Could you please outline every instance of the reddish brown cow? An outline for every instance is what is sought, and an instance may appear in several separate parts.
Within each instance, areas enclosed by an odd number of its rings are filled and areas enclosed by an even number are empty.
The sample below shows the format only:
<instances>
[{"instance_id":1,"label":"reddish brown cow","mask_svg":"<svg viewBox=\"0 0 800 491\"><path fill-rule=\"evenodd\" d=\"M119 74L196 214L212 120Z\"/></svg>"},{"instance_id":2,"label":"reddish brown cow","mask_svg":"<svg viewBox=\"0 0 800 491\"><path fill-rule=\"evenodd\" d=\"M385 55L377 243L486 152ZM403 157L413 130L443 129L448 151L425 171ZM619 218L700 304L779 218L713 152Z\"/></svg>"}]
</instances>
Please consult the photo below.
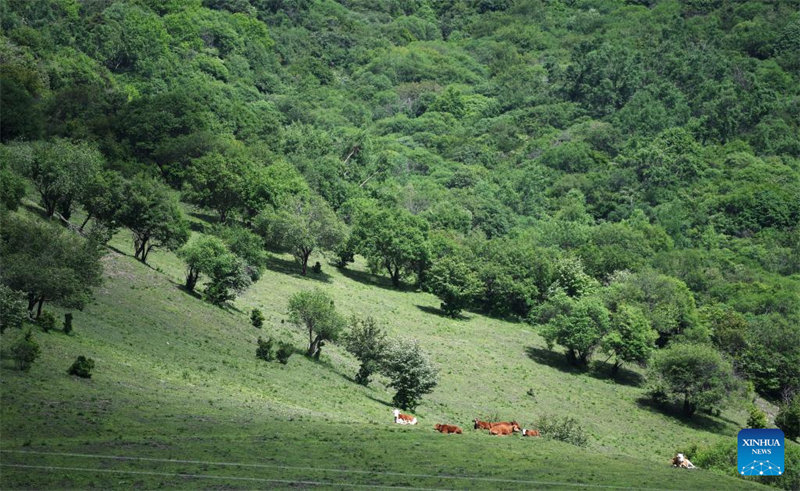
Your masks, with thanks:
<instances>
[{"instance_id":1,"label":"reddish brown cow","mask_svg":"<svg viewBox=\"0 0 800 491\"><path fill-rule=\"evenodd\" d=\"M521 431L520 426L514 421L508 423L494 423L489 431L491 435L509 435L515 432Z\"/></svg>"},{"instance_id":2,"label":"reddish brown cow","mask_svg":"<svg viewBox=\"0 0 800 491\"><path fill-rule=\"evenodd\" d=\"M539 431L540 430L536 430L522 429L522 436L525 437L540 437L541 435Z\"/></svg>"},{"instance_id":3,"label":"reddish brown cow","mask_svg":"<svg viewBox=\"0 0 800 491\"><path fill-rule=\"evenodd\" d=\"M481 421L476 418L475 420L474 418L474 429L484 429L488 430L492 428L491 427L492 423Z\"/></svg>"},{"instance_id":4,"label":"reddish brown cow","mask_svg":"<svg viewBox=\"0 0 800 491\"><path fill-rule=\"evenodd\" d=\"M436 430L442 433L449 434L462 434L462 429L459 427L454 425L440 424L436 424L435 427Z\"/></svg>"}]
</instances>

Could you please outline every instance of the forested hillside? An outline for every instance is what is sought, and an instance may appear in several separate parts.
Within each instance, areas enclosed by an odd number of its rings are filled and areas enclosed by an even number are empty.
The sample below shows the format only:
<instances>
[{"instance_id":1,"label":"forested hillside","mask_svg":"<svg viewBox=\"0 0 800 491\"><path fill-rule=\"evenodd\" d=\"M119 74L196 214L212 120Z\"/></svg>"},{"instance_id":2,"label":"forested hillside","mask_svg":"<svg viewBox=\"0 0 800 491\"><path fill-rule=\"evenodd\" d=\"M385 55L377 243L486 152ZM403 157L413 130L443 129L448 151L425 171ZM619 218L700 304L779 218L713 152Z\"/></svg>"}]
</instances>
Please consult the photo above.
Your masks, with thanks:
<instances>
[{"instance_id":1,"label":"forested hillside","mask_svg":"<svg viewBox=\"0 0 800 491\"><path fill-rule=\"evenodd\" d=\"M411 1L253 0L0 0L0 191L2 198L3 303L21 302L35 319L52 303L71 308L84 306L98 286L100 247L123 231L133 233L132 255L146 264L160 251L172 250L188 267L183 289L223 308L262 277L270 254L291 253L297 264L286 271L313 276L338 266L345 275L357 255L365 258L370 274L387 278L386 288L430 292L442 302L425 313L461 319L469 311L513 322L536 333L577 372L606 367L615 378L625 366L646 368L648 397L663 410L692 415L759 396L784 408L800 408L800 85L800 5L799 1L649 0L415 0ZM19 215L20 203L33 210L88 237L85 244ZM670 368L687 363L703 389L682 387L669 377ZM47 247L63 239L58 258ZM38 269L54 286L30 273Z\"/></svg>"}]
</instances>

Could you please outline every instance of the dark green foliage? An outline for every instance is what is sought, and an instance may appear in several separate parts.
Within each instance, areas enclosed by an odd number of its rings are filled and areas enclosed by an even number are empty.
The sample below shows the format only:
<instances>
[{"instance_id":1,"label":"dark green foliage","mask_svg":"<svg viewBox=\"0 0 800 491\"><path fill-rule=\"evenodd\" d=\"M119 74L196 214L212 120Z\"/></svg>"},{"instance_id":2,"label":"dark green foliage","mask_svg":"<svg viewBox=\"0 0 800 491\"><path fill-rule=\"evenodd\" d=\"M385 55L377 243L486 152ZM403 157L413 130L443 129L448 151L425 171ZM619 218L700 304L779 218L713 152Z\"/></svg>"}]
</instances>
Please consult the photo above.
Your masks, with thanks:
<instances>
[{"instance_id":1,"label":"dark green foliage","mask_svg":"<svg viewBox=\"0 0 800 491\"><path fill-rule=\"evenodd\" d=\"M681 404L683 412L686 416L692 416L697 409L710 409L722 403L731 396L737 387L730 363L710 346L702 344L678 343L656 352L649 368L648 379L652 394L663 394L667 400L673 400Z\"/></svg>"},{"instance_id":2,"label":"dark green foliage","mask_svg":"<svg viewBox=\"0 0 800 491\"><path fill-rule=\"evenodd\" d=\"M208 301L219 306L223 306L234 299L246 289L251 283L243 262L232 254L228 253L219 257L214 262L209 273L209 283L204 292L204 298Z\"/></svg>"},{"instance_id":3,"label":"dark green foliage","mask_svg":"<svg viewBox=\"0 0 800 491\"><path fill-rule=\"evenodd\" d=\"M350 330L345 337L345 347L361 364L358 372L355 377L356 382L365 386L369 384L371 375L379 370L386 353L388 345L385 331L380 328L372 317L361 319L354 316L350 320Z\"/></svg>"},{"instance_id":4,"label":"dark green foliage","mask_svg":"<svg viewBox=\"0 0 800 491\"><path fill-rule=\"evenodd\" d=\"M0 204L9 210L14 211L17 209L25 193L25 185L24 181L20 176L10 169L5 160L0 161Z\"/></svg>"},{"instance_id":5,"label":"dark green foliage","mask_svg":"<svg viewBox=\"0 0 800 491\"><path fill-rule=\"evenodd\" d=\"M276 352L276 359L282 364L286 365L289 359L294 352L294 348L290 343L280 342L278 348Z\"/></svg>"},{"instance_id":6,"label":"dark green foliage","mask_svg":"<svg viewBox=\"0 0 800 491\"><path fill-rule=\"evenodd\" d=\"M775 419L775 425L782 430L787 438L797 440L800 436L800 395L795 394L790 401L782 405Z\"/></svg>"},{"instance_id":7,"label":"dark green foliage","mask_svg":"<svg viewBox=\"0 0 800 491\"><path fill-rule=\"evenodd\" d=\"M313 274L321 274L322 270L322 267L320 262L318 260L312 267L311 269Z\"/></svg>"},{"instance_id":8,"label":"dark green foliage","mask_svg":"<svg viewBox=\"0 0 800 491\"><path fill-rule=\"evenodd\" d=\"M20 336L10 347L11 356L15 362L17 369L24 371L28 371L40 353L40 347L33 338L31 330L27 330L24 335Z\"/></svg>"},{"instance_id":9,"label":"dark green foliage","mask_svg":"<svg viewBox=\"0 0 800 491\"><path fill-rule=\"evenodd\" d=\"M75 361L70 367L67 371L69 375L74 375L83 378L91 378L92 373L91 373L95 365L94 359L84 357L83 355L79 355Z\"/></svg>"},{"instance_id":10,"label":"dark green foliage","mask_svg":"<svg viewBox=\"0 0 800 491\"><path fill-rule=\"evenodd\" d=\"M289 297L289 315L290 321L299 327L307 330L309 339L309 345L306 355L311 357L319 358L323 342L327 340L336 341L346 321L335 309L332 298L320 289L298 292Z\"/></svg>"},{"instance_id":11,"label":"dark green foliage","mask_svg":"<svg viewBox=\"0 0 800 491\"><path fill-rule=\"evenodd\" d=\"M73 328L73 323L72 325L73 318L73 314L70 312L68 312L64 314L64 322L62 330L63 330L64 334L68 335L72 332Z\"/></svg>"},{"instance_id":12,"label":"dark green foliage","mask_svg":"<svg viewBox=\"0 0 800 491\"><path fill-rule=\"evenodd\" d=\"M397 391L393 397L393 404L405 410L413 411L420 402L422 396L433 391L438 382L438 370L422 350L417 342L413 341L397 340L390 345L381 366L381 372L391 380L388 385Z\"/></svg>"},{"instance_id":13,"label":"dark green foliage","mask_svg":"<svg viewBox=\"0 0 800 491\"><path fill-rule=\"evenodd\" d=\"M36 321L42 330L42 331L46 333L50 331L55 329L56 325L56 319L53 313L49 311L43 311L38 317Z\"/></svg>"},{"instance_id":14,"label":"dark green foliage","mask_svg":"<svg viewBox=\"0 0 800 491\"><path fill-rule=\"evenodd\" d=\"M268 362L273 360L274 356L273 349L273 342L272 338L268 338L265 342L260 336L257 340L257 344L256 357L260 359Z\"/></svg>"},{"instance_id":15,"label":"dark green foliage","mask_svg":"<svg viewBox=\"0 0 800 491\"><path fill-rule=\"evenodd\" d=\"M260 309L256 309L251 310L250 319L251 323L254 327L259 329L263 326L264 320L264 316Z\"/></svg>"},{"instance_id":16,"label":"dark green foliage","mask_svg":"<svg viewBox=\"0 0 800 491\"><path fill-rule=\"evenodd\" d=\"M565 348L565 354L569 362L579 365L586 365L591 355L599 346L611 327L610 314L600 298L589 296L574 299L567 296L563 291L559 291L548 300L554 314L547 324L543 327L541 333L551 350L556 343Z\"/></svg>"},{"instance_id":17,"label":"dark green foliage","mask_svg":"<svg viewBox=\"0 0 800 491\"><path fill-rule=\"evenodd\" d=\"M22 293L11 289L3 284L0 284L0 333L4 332L7 328L21 328L23 324L28 318L28 313L25 306Z\"/></svg>"},{"instance_id":18,"label":"dark green foliage","mask_svg":"<svg viewBox=\"0 0 800 491\"><path fill-rule=\"evenodd\" d=\"M447 315L454 318L458 317L462 310L467 307L473 302L475 297L480 291L480 282L477 276L466 262L460 259L449 256L436 260L427 273L426 280L426 285L430 291L442 300L441 308Z\"/></svg>"},{"instance_id":19,"label":"dark green foliage","mask_svg":"<svg viewBox=\"0 0 800 491\"><path fill-rule=\"evenodd\" d=\"M612 315L609 330L603 337L601 341L601 347L603 351L614 358L614 363L611 370L615 375L622 363L632 363L645 364L655 349L655 342L659 334L652 329L649 322L639 308L621 304Z\"/></svg>"},{"instance_id":20,"label":"dark green foliage","mask_svg":"<svg viewBox=\"0 0 800 491\"><path fill-rule=\"evenodd\" d=\"M561 441L578 446L585 446L588 444L589 436L577 420L570 416L565 416L543 415L536 420L535 426L540 432L543 437Z\"/></svg>"}]
</instances>

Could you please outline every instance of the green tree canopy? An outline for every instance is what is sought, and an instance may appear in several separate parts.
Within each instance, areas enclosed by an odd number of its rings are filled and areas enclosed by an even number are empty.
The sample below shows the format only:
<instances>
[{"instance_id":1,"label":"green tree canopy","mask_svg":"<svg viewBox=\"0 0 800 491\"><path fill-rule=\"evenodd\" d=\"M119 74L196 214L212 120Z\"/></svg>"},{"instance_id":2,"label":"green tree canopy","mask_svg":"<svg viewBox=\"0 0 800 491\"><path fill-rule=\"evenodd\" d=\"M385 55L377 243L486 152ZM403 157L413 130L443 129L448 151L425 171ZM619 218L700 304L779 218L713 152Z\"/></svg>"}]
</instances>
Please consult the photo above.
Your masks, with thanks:
<instances>
[{"instance_id":1,"label":"green tree canopy","mask_svg":"<svg viewBox=\"0 0 800 491\"><path fill-rule=\"evenodd\" d=\"M320 289L296 292L289 298L289 315L290 321L299 327L308 330L309 346L307 352L307 356L319 358L323 342L327 340L335 341L346 323L345 319L335 310L333 299Z\"/></svg>"}]
</instances>

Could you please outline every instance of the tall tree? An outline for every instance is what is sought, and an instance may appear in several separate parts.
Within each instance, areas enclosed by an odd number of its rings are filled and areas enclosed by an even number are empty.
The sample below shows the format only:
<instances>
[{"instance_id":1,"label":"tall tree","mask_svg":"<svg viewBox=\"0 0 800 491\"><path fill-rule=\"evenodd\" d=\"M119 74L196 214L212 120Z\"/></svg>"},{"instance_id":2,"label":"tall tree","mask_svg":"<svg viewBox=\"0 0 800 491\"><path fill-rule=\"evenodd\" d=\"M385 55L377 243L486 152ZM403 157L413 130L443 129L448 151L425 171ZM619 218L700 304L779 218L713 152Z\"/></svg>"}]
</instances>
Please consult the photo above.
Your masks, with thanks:
<instances>
[{"instance_id":1,"label":"tall tree","mask_svg":"<svg viewBox=\"0 0 800 491\"><path fill-rule=\"evenodd\" d=\"M650 323L639 308L622 304L611 316L610 328L601 341L602 350L615 359L612 368L612 374L616 375L620 367L625 363L643 363L647 361L655 349L655 342L658 336L657 332L651 328Z\"/></svg>"},{"instance_id":2,"label":"tall tree","mask_svg":"<svg viewBox=\"0 0 800 491\"><path fill-rule=\"evenodd\" d=\"M335 310L333 299L319 288L314 290L297 292L289 298L289 317L292 323L307 330L309 339L309 346L307 350L307 356L319 358L323 342L327 340L335 341L338 337L346 322L344 318Z\"/></svg>"},{"instance_id":3,"label":"tall tree","mask_svg":"<svg viewBox=\"0 0 800 491\"><path fill-rule=\"evenodd\" d=\"M381 369L382 373L390 378L389 386L397 391L393 398L393 403L403 409L414 410L419 403L422 396L433 391L438 383L438 370L416 341L397 340L390 345Z\"/></svg>"}]
</instances>

